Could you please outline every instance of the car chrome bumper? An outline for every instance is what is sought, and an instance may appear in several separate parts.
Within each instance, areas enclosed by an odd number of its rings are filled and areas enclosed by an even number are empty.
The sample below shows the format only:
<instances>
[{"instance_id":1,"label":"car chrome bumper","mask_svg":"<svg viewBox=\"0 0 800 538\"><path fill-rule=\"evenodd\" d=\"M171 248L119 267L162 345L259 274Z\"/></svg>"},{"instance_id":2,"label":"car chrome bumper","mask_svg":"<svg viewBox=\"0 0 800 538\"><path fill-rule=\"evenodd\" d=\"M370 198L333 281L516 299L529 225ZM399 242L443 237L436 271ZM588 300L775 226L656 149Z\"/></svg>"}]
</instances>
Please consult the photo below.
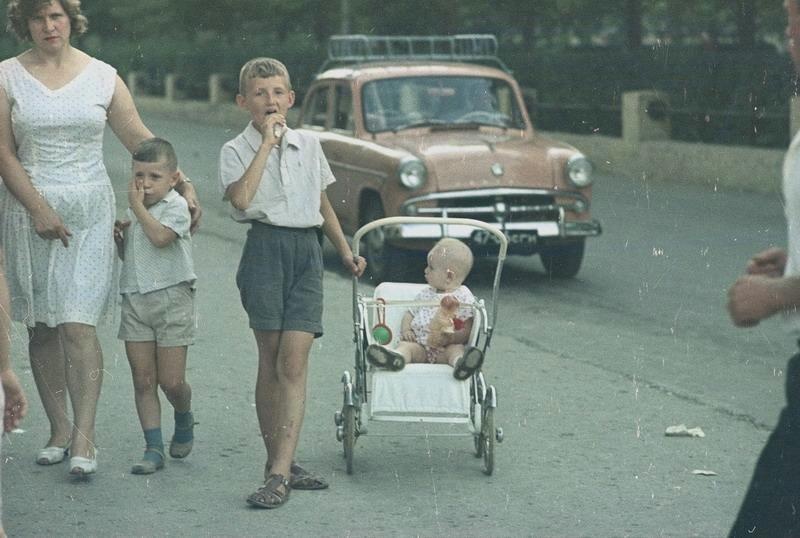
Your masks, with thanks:
<instances>
[{"instance_id":1,"label":"car chrome bumper","mask_svg":"<svg viewBox=\"0 0 800 538\"><path fill-rule=\"evenodd\" d=\"M534 234L540 238L564 239L597 236L602 233L602 228L598 220L567 222L543 222L521 223L488 223L510 236L517 234ZM461 239L472 239L475 229L469 226L455 225L409 224L405 224L385 228L386 239L395 239L419 240L438 239L445 236Z\"/></svg>"}]
</instances>

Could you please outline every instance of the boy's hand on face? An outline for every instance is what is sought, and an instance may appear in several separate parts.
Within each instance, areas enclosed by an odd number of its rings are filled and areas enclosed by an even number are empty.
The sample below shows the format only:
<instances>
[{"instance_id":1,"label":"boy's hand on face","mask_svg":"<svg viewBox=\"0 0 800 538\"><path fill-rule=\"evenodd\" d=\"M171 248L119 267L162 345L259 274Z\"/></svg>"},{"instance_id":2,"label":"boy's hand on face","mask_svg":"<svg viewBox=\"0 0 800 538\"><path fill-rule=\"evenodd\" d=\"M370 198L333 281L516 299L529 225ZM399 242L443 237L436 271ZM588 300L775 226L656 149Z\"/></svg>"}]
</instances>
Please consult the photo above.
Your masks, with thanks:
<instances>
[{"instance_id":1,"label":"boy's hand on face","mask_svg":"<svg viewBox=\"0 0 800 538\"><path fill-rule=\"evenodd\" d=\"M144 200L144 187L142 182L137 180L136 178L132 178L130 183L128 192L129 204L132 208L139 206L143 206Z\"/></svg>"}]
</instances>

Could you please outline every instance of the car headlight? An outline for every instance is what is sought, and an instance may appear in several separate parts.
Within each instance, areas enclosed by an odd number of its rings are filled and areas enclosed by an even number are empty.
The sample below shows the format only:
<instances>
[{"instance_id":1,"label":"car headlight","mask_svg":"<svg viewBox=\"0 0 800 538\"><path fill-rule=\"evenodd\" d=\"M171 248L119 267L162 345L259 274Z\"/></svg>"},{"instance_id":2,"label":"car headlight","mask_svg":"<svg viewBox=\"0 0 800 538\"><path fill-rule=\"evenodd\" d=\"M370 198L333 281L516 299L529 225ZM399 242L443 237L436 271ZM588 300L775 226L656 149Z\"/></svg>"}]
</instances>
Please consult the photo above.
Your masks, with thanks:
<instances>
[{"instance_id":1,"label":"car headlight","mask_svg":"<svg viewBox=\"0 0 800 538\"><path fill-rule=\"evenodd\" d=\"M406 187L412 190L418 189L424 185L427 179L427 171L423 162L415 157L407 157L402 160L399 166L398 172L401 183Z\"/></svg>"},{"instance_id":2,"label":"car headlight","mask_svg":"<svg viewBox=\"0 0 800 538\"><path fill-rule=\"evenodd\" d=\"M591 184L593 180L593 165L585 156L578 154L571 156L567 162L567 174L570 180L576 187L581 188L585 187Z\"/></svg>"}]
</instances>

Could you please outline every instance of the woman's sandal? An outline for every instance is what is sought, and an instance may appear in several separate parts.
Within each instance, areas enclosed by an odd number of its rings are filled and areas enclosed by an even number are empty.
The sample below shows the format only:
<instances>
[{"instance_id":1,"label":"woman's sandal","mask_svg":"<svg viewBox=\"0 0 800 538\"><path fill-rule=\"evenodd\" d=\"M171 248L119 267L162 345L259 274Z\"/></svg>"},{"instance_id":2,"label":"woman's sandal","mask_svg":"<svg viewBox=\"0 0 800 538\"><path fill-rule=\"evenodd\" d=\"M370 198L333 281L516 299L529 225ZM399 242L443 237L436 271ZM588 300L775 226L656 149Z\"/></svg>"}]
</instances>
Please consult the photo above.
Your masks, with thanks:
<instances>
[{"instance_id":1,"label":"woman's sandal","mask_svg":"<svg viewBox=\"0 0 800 538\"><path fill-rule=\"evenodd\" d=\"M259 487L257 491L248 496L247 503L256 507L270 509L279 507L287 502L291 491L290 483L283 475L277 474L271 474L263 486Z\"/></svg>"},{"instance_id":2,"label":"woman's sandal","mask_svg":"<svg viewBox=\"0 0 800 538\"><path fill-rule=\"evenodd\" d=\"M160 458L159 462L157 463L150 459L144 458L138 463L132 466L131 471L132 474L138 474L142 475L147 474L152 474L164 467L165 456L162 450L152 447L145 448L145 453L150 452L157 454Z\"/></svg>"},{"instance_id":3,"label":"woman's sandal","mask_svg":"<svg viewBox=\"0 0 800 538\"><path fill-rule=\"evenodd\" d=\"M40 450L37 454L36 463L40 465L51 465L63 462L69 453L69 445L65 447L53 446L48 446Z\"/></svg>"}]
</instances>

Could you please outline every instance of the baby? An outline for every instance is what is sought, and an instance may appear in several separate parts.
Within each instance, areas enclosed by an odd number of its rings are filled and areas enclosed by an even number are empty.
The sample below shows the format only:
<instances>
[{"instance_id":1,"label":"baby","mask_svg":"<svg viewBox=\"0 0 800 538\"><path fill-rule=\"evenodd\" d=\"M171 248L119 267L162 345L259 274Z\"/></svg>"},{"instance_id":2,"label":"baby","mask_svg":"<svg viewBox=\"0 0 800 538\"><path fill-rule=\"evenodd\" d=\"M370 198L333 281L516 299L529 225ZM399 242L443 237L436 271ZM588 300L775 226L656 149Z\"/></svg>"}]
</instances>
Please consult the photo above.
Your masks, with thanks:
<instances>
[{"instance_id":1,"label":"baby","mask_svg":"<svg viewBox=\"0 0 800 538\"><path fill-rule=\"evenodd\" d=\"M476 348L466 345L473 327L474 313L471 306L476 300L468 288L462 284L472 267L474 257L468 246L457 239L445 238L435 244L428 254L424 275L428 285L415 297L415 301L438 302L441 306L423 306L410 308L403 317L401 327L401 340L395 349L376 344L370 345L367 350L367 360L375 366L392 370L400 370L408 363L450 364L454 369L453 374L456 379L465 380L480 368L483 362L483 352ZM454 298L458 303L451 331L442 320L442 315L449 308L453 308Z\"/></svg>"}]
</instances>

